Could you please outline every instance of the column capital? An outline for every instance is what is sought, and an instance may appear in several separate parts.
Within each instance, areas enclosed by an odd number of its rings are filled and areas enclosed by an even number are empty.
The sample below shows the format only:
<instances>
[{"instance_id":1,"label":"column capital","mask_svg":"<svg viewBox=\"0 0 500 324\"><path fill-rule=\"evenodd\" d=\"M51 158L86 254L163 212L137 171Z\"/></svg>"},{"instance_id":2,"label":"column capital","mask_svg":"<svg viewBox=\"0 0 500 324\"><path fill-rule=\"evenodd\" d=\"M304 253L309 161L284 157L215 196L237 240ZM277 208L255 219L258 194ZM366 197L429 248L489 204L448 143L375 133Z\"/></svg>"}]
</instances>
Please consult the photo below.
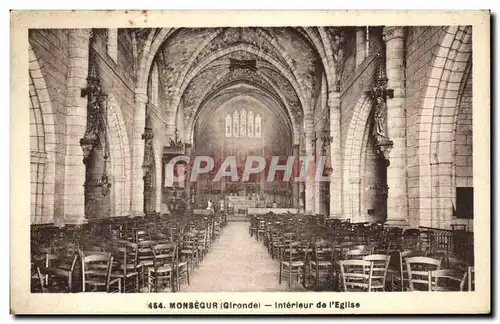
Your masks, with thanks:
<instances>
[{"instance_id":1,"label":"column capital","mask_svg":"<svg viewBox=\"0 0 500 324\"><path fill-rule=\"evenodd\" d=\"M385 42L387 42L393 39L398 38L404 38L404 26L387 26L383 28L383 37Z\"/></svg>"}]
</instances>

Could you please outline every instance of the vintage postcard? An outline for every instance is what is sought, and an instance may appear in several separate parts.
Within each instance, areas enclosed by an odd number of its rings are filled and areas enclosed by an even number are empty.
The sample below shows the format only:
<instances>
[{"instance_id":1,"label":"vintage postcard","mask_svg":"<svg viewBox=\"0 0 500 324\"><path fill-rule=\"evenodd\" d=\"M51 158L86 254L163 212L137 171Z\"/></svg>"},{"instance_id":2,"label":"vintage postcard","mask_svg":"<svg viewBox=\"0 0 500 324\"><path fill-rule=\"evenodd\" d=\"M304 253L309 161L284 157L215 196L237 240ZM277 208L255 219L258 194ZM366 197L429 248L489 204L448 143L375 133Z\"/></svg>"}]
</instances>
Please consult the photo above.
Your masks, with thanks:
<instances>
[{"instance_id":1,"label":"vintage postcard","mask_svg":"<svg viewBox=\"0 0 500 324\"><path fill-rule=\"evenodd\" d=\"M490 12L486 11L142 11L11 11L11 20L11 314L332 314L488 314L491 310L490 231Z\"/></svg>"}]
</instances>

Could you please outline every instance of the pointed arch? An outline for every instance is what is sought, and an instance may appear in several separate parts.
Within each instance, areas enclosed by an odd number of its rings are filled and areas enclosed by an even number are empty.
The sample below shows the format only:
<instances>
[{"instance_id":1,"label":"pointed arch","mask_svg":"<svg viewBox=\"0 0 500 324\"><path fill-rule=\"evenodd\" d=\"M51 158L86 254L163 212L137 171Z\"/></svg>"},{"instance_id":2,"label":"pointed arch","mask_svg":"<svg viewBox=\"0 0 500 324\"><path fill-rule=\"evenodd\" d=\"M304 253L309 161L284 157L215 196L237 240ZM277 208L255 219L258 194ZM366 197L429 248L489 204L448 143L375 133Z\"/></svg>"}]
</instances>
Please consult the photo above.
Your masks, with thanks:
<instances>
[{"instance_id":1,"label":"pointed arch","mask_svg":"<svg viewBox=\"0 0 500 324\"><path fill-rule=\"evenodd\" d=\"M108 139L110 143L110 161L112 185L111 189L113 190L111 208L112 212L111 216L122 216L130 214L131 162L131 150L125 124L119 104L113 94L109 94L108 97L107 115Z\"/></svg>"},{"instance_id":2,"label":"pointed arch","mask_svg":"<svg viewBox=\"0 0 500 324\"><path fill-rule=\"evenodd\" d=\"M32 218L32 223L50 223L55 221L54 216L55 192L56 164L57 138L55 124L55 115L45 81L45 77L31 44L29 44L29 80L30 84L29 89L30 105L33 109L33 113L39 117L33 120L30 119L30 124L34 124L36 128L40 132L32 133L30 130L30 136L43 136L43 142L36 147L30 146L31 159L30 164L37 169L36 176L31 178L32 189L31 193L32 197Z\"/></svg>"},{"instance_id":3,"label":"pointed arch","mask_svg":"<svg viewBox=\"0 0 500 324\"><path fill-rule=\"evenodd\" d=\"M360 217L361 213L361 192L363 153L365 146L364 144L367 139L366 134L366 128L369 126L368 121L370 114L372 105L370 100L367 96L363 94L354 108L352 117L348 125L346 139L343 151L343 205L343 213L346 218L354 219Z\"/></svg>"},{"instance_id":4,"label":"pointed arch","mask_svg":"<svg viewBox=\"0 0 500 324\"><path fill-rule=\"evenodd\" d=\"M451 226L454 195L452 186L453 182L454 129L456 114L459 104L459 89L469 61L472 54L472 26L449 26L445 31L437 47L432 61L424 96L419 114L418 150L419 162L419 209L417 222L422 226L447 227Z\"/></svg>"}]
</instances>

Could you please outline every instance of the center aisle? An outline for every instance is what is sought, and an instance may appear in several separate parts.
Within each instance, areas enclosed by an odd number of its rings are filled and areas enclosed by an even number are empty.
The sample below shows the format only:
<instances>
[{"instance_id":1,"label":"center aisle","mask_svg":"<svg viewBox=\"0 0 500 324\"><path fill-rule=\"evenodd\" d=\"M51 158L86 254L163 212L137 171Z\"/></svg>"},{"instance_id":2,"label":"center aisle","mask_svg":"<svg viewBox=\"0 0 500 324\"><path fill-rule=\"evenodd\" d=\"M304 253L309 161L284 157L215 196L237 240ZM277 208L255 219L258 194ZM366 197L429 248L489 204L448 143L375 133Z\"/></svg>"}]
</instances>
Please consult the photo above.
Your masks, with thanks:
<instances>
[{"instance_id":1,"label":"center aisle","mask_svg":"<svg viewBox=\"0 0 500 324\"><path fill-rule=\"evenodd\" d=\"M284 282L280 286L278 282L279 270L278 261L272 260L262 242L257 242L254 238L250 237L248 230L249 222L229 222L222 232L218 241L214 243L211 250L192 275L190 286L183 287L182 291L189 292L266 292L287 291L287 286Z\"/></svg>"}]
</instances>

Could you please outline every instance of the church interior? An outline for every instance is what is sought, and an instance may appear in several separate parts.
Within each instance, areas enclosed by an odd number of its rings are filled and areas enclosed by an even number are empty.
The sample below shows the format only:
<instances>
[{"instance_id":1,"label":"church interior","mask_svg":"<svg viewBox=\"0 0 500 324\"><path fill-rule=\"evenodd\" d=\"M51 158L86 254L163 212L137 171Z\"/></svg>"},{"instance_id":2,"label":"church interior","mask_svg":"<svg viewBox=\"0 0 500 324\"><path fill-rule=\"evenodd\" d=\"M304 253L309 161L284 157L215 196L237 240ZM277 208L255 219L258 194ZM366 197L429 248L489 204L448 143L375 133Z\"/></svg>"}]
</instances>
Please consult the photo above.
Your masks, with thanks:
<instances>
[{"instance_id":1,"label":"church interior","mask_svg":"<svg viewBox=\"0 0 500 324\"><path fill-rule=\"evenodd\" d=\"M472 79L472 26L337 26L323 27L36 29L29 30L29 75L32 292L115 292L348 291L411 291L474 290ZM180 157L211 157L216 167L190 182L193 163L169 163ZM299 181L300 157L308 157L313 165L323 164L320 172L324 182L310 175ZM258 156L268 162L263 170L241 181L247 157ZM214 182L215 173L228 157L235 157L238 177L225 176ZM280 168L269 182L271 158L292 171Z\"/></svg>"}]
</instances>

